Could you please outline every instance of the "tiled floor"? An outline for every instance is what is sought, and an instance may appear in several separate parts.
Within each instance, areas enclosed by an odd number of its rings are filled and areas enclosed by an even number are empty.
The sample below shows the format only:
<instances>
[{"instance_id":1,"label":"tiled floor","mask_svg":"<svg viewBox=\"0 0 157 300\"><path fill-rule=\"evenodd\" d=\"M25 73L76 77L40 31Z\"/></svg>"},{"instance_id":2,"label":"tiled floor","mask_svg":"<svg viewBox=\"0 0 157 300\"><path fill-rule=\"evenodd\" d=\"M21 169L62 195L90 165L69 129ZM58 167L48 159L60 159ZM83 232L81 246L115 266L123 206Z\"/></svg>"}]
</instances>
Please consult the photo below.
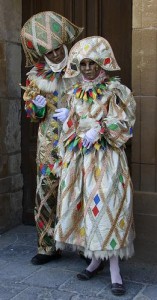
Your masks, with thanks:
<instances>
[{"instance_id":1,"label":"tiled floor","mask_svg":"<svg viewBox=\"0 0 157 300\"><path fill-rule=\"evenodd\" d=\"M107 263L103 272L87 282L79 281L76 276L77 272L80 271L86 267L86 262L79 257L77 253L69 252L64 252L61 259L42 266L35 266L30 263L32 256L36 254L36 234L35 227L22 225L0 236L0 300L7 300L11 299L18 300L85 300L96 300L100 299L107 300L118 299L110 293L110 284L109 267ZM153 300L157 299L157 265L150 263L141 261L136 256L128 261L121 261L121 271L124 278L127 291L125 296L120 297L121 300L146 300L150 299Z\"/></svg>"}]
</instances>

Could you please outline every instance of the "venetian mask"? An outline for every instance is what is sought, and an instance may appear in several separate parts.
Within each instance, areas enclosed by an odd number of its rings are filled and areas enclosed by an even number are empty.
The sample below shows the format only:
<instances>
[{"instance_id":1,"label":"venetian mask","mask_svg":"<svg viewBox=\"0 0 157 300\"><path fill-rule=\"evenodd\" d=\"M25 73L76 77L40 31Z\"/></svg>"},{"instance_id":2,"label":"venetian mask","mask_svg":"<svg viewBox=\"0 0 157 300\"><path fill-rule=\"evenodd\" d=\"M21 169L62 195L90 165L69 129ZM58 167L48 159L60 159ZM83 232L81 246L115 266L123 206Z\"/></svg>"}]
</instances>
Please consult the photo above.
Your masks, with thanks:
<instances>
[{"instance_id":1,"label":"venetian mask","mask_svg":"<svg viewBox=\"0 0 157 300\"><path fill-rule=\"evenodd\" d=\"M100 72L101 68L97 63L90 59L87 58L83 59L80 63L80 70L85 79L89 80L93 80L98 77L98 76Z\"/></svg>"}]
</instances>

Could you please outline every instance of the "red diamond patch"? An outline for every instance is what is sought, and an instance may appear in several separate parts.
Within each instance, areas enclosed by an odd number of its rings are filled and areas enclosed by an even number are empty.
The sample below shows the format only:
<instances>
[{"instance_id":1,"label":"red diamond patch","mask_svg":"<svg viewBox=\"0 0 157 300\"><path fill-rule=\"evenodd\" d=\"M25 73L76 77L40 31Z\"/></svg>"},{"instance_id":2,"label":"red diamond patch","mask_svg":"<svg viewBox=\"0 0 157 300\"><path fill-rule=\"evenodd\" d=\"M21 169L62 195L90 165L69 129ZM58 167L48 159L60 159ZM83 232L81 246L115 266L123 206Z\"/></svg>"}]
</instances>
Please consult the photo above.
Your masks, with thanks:
<instances>
[{"instance_id":1,"label":"red diamond patch","mask_svg":"<svg viewBox=\"0 0 157 300\"><path fill-rule=\"evenodd\" d=\"M99 212L98 208L96 207L98 206L95 206L92 211L93 211L94 216L96 217Z\"/></svg>"},{"instance_id":2,"label":"red diamond patch","mask_svg":"<svg viewBox=\"0 0 157 300\"><path fill-rule=\"evenodd\" d=\"M77 205L77 210L80 210L81 206L81 202L80 201Z\"/></svg>"},{"instance_id":3,"label":"red diamond patch","mask_svg":"<svg viewBox=\"0 0 157 300\"><path fill-rule=\"evenodd\" d=\"M34 48L33 45L32 41L28 40L27 42L27 46L28 48L33 49Z\"/></svg>"},{"instance_id":4,"label":"red diamond patch","mask_svg":"<svg viewBox=\"0 0 157 300\"><path fill-rule=\"evenodd\" d=\"M41 221L39 221L38 224L38 226L42 229L44 225L45 224Z\"/></svg>"},{"instance_id":5,"label":"red diamond patch","mask_svg":"<svg viewBox=\"0 0 157 300\"><path fill-rule=\"evenodd\" d=\"M104 65L108 64L112 61L111 60L110 58L106 58L104 61Z\"/></svg>"},{"instance_id":6,"label":"red diamond patch","mask_svg":"<svg viewBox=\"0 0 157 300\"><path fill-rule=\"evenodd\" d=\"M67 123L67 124L69 128L72 127L73 123L72 120L69 119Z\"/></svg>"}]
</instances>

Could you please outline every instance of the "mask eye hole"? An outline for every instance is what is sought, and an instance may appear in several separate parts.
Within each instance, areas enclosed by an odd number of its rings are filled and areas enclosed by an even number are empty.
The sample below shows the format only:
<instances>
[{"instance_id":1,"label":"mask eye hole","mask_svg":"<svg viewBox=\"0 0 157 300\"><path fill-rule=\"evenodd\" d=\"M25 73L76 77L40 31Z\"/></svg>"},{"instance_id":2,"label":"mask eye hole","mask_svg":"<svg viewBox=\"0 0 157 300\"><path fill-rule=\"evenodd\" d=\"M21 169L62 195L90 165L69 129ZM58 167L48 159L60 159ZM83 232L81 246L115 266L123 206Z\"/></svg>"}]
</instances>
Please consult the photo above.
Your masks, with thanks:
<instances>
[{"instance_id":1,"label":"mask eye hole","mask_svg":"<svg viewBox=\"0 0 157 300\"><path fill-rule=\"evenodd\" d=\"M77 68L76 64L70 64L71 69L77 71Z\"/></svg>"}]
</instances>

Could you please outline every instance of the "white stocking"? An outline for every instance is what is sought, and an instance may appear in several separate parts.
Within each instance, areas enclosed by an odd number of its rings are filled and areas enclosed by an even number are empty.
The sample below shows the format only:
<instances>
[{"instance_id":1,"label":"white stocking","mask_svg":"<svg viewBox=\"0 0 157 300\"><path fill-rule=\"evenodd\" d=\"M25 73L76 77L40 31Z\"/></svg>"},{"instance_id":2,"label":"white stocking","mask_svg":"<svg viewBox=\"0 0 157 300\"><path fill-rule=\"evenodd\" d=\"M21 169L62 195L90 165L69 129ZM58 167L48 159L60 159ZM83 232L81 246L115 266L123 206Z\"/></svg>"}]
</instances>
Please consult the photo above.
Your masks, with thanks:
<instances>
[{"instance_id":1,"label":"white stocking","mask_svg":"<svg viewBox=\"0 0 157 300\"><path fill-rule=\"evenodd\" d=\"M93 254L92 260L90 264L86 269L87 270L90 272L93 272L96 268L97 270L97 268L100 264L101 263L101 259L96 259L94 255Z\"/></svg>"},{"instance_id":2,"label":"white stocking","mask_svg":"<svg viewBox=\"0 0 157 300\"><path fill-rule=\"evenodd\" d=\"M113 283L117 283L122 284L122 279L120 273L119 262L118 257L114 256L113 256L109 259L110 261L110 266L111 282Z\"/></svg>"}]
</instances>

